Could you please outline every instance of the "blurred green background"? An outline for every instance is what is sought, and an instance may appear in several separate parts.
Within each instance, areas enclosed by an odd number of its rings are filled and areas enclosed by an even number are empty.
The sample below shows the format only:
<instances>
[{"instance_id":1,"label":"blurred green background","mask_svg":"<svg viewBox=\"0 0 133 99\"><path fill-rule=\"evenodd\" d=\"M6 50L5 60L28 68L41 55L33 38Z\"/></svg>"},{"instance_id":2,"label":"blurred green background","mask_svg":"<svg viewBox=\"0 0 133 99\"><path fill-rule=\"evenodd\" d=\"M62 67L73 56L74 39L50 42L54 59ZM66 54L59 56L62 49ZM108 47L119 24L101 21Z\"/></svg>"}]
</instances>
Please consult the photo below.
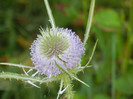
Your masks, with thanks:
<instances>
[{"instance_id":1,"label":"blurred green background","mask_svg":"<svg viewBox=\"0 0 133 99\"><path fill-rule=\"evenodd\" d=\"M73 89L75 93L74 99L111 99L113 93L115 99L133 99L133 0L96 0L93 22L90 35L88 42L86 46L86 55L82 59L82 65L85 65L89 58L96 40L99 39L98 43L93 59L91 63L93 66L78 74L79 78L91 86L90 88L87 87L76 81L73 81L74 84ZM0 0L0 62L4 62L19 63L27 65L32 65L30 58L30 46L33 41L39 33L39 27L42 26L43 28L50 27L49 21L45 6L43 0ZM87 20L90 4L90 0L49 0L49 1L55 20L57 26L71 29L77 33L83 41ZM40 89L34 87L26 83L21 81L11 80L6 80L0 79L0 99L55 99L59 88L59 83L56 82L48 84L42 84ZM19 73L23 73L22 69L14 67L6 66L0 66L0 72L5 71L15 72Z\"/></svg>"}]
</instances>

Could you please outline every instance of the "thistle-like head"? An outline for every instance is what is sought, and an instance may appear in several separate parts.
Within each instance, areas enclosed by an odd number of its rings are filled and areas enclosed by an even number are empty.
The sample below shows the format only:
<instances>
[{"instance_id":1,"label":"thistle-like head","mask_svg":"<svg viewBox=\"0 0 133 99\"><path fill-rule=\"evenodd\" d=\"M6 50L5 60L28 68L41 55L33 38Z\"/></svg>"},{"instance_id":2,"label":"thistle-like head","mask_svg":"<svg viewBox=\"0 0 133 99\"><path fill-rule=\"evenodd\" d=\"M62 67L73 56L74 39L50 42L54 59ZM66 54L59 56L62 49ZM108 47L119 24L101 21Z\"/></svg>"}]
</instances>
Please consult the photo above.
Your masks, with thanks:
<instances>
[{"instance_id":1,"label":"thistle-like head","mask_svg":"<svg viewBox=\"0 0 133 99\"><path fill-rule=\"evenodd\" d=\"M70 30L61 28L57 28L53 29L48 29L44 30L42 29L40 30L41 34L42 35L38 35L37 39L32 43L31 48L31 56L32 56L31 60L32 60L35 67L40 73L46 75L50 78L50 77L55 76L58 74L62 73L62 71L58 68L57 64L63 68L64 69L68 71L75 67L79 65L81 60L81 55L84 54L84 48L83 44L80 39L75 33Z\"/></svg>"}]
</instances>

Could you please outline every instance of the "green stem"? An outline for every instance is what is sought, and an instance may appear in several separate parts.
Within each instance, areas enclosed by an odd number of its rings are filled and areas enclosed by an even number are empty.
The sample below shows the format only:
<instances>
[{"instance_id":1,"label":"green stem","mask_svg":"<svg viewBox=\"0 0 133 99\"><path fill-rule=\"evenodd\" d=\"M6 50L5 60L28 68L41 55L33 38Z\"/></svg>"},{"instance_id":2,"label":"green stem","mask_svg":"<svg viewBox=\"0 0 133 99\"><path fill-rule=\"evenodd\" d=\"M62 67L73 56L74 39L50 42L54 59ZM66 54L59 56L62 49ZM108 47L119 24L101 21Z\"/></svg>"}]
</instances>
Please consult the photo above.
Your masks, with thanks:
<instances>
[{"instance_id":1,"label":"green stem","mask_svg":"<svg viewBox=\"0 0 133 99\"><path fill-rule=\"evenodd\" d=\"M60 93L59 92L61 92L63 85L63 81L61 79L60 88L58 94L56 99L59 99Z\"/></svg>"},{"instance_id":2,"label":"green stem","mask_svg":"<svg viewBox=\"0 0 133 99\"><path fill-rule=\"evenodd\" d=\"M74 96L73 92L72 92L72 85L71 85L71 80L70 77L68 75L64 75L62 79L63 79L63 85L64 85L64 88L67 87L67 89L65 90L66 96L67 99L73 99L73 96ZM68 85L69 85L69 86ZM67 86L68 86L68 87Z\"/></svg>"},{"instance_id":3,"label":"green stem","mask_svg":"<svg viewBox=\"0 0 133 99\"><path fill-rule=\"evenodd\" d=\"M133 12L132 14L133 10L133 0L130 0L130 11L129 15L130 13L129 17L130 15L129 21L130 19L130 25L133 29Z\"/></svg>"},{"instance_id":4,"label":"green stem","mask_svg":"<svg viewBox=\"0 0 133 99\"><path fill-rule=\"evenodd\" d=\"M50 21L52 28L55 29L55 25L54 18L53 16L49 5L48 0L44 0L44 1L47 11Z\"/></svg>"},{"instance_id":5,"label":"green stem","mask_svg":"<svg viewBox=\"0 0 133 99\"><path fill-rule=\"evenodd\" d=\"M116 58L116 35L114 33L112 36L112 91L111 89L112 95L112 99L115 99L115 73L116 61L115 62Z\"/></svg>"},{"instance_id":6,"label":"green stem","mask_svg":"<svg viewBox=\"0 0 133 99\"><path fill-rule=\"evenodd\" d=\"M1 73L0 74L0 78L5 79L16 79L17 80L28 81L26 80L30 81L42 83L50 82L56 79L53 78L49 79L41 79L37 77L25 76L27 75L14 73L7 72L3 72Z\"/></svg>"},{"instance_id":7,"label":"green stem","mask_svg":"<svg viewBox=\"0 0 133 99\"><path fill-rule=\"evenodd\" d=\"M25 65L18 64L10 63L0 63L0 65L7 65L16 67L20 67L27 68L34 69L34 67Z\"/></svg>"},{"instance_id":8,"label":"green stem","mask_svg":"<svg viewBox=\"0 0 133 99\"><path fill-rule=\"evenodd\" d=\"M125 75L127 70L127 66L128 66L131 55L132 51L131 53L132 49L133 37L133 12L132 14L133 10L133 0L130 0L130 13L129 14L130 18L129 16L130 24L127 29L128 33L127 31L127 40L125 50L125 55L123 59L122 70L122 74Z\"/></svg>"},{"instance_id":9,"label":"green stem","mask_svg":"<svg viewBox=\"0 0 133 99\"><path fill-rule=\"evenodd\" d=\"M85 45L89 37L90 30L92 22L94 9L95 5L95 0L91 0L90 10L87 23L86 30L84 38L84 45Z\"/></svg>"}]
</instances>

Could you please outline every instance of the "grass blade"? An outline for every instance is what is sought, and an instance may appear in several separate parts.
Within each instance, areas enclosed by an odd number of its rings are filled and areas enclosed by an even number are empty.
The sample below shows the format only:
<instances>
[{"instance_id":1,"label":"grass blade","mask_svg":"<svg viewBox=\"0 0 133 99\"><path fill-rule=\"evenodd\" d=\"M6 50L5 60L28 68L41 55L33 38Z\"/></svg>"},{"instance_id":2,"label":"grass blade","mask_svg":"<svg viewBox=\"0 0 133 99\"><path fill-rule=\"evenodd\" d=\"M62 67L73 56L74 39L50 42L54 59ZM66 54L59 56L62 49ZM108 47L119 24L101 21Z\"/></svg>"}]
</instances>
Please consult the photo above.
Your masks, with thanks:
<instances>
[{"instance_id":1,"label":"grass blade","mask_svg":"<svg viewBox=\"0 0 133 99\"><path fill-rule=\"evenodd\" d=\"M116 35L114 33L112 36L112 89L111 90L112 94L112 98L110 99L115 99L115 71L116 61L115 63L116 59Z\"/></svg>"}]
</instances>

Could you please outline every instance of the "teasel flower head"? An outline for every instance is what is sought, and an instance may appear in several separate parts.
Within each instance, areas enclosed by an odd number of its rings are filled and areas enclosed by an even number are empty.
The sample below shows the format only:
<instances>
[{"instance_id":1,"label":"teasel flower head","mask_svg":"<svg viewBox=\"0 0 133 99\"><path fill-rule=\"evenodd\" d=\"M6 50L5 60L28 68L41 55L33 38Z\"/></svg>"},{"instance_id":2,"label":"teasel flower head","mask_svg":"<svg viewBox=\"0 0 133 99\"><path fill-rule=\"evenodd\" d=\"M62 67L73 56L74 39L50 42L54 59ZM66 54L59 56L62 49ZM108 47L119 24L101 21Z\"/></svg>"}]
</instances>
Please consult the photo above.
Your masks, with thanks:
<instances>
[{"instance_id":1,"label":"teasel flower head","mask_svg":"<svg viewBox=\"0 0 133 99\"><path fill-rule=\"evenodd\" d=\"M65 70L69 72L69 71L75 67L80 65L81 57L82 54L84 54L84 46L79 37L75 33L68 29L61 28L49 29L47 28L46 30L40 29L41 35L37 35L37 39L33 42L30 49L31 49L31 59L35 67L39 72L41 74L43 74L50 78L59 74L64 73L58 68L57 64L63 68Z\"/></svg>"}]
</instances>

